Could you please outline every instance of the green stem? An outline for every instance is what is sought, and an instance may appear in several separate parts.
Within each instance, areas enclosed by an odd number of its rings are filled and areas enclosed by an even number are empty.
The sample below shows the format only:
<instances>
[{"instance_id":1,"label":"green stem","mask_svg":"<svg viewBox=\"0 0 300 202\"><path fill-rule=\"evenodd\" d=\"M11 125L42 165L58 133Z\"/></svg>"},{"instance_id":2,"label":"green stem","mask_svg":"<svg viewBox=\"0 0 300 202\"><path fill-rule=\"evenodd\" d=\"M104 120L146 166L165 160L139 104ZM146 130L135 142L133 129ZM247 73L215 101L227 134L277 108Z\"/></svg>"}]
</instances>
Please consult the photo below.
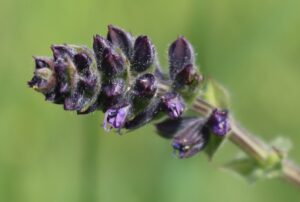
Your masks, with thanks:
<instances>
[{"instance_id":1,"label":"green stem","mask_svg":"<svg viewBox=\"0 0 300 202\"><path fill-rule=\"evenodd\" d=\"M279 154L270 146L260 140L254 135L239 126L239 125L232 117L230 121L231 125L231 133L229 137L229 140L251 157L257 161L260 165L265 166L272 166L277 163L281 163L282 169L282 178L287 181L292 183L300 187L300 171L299 167L289 160L281 160L280 154ZM207 117L214 108L208 103L198 98L192 106L192 110Z\"/></svg>"}]
</instances>

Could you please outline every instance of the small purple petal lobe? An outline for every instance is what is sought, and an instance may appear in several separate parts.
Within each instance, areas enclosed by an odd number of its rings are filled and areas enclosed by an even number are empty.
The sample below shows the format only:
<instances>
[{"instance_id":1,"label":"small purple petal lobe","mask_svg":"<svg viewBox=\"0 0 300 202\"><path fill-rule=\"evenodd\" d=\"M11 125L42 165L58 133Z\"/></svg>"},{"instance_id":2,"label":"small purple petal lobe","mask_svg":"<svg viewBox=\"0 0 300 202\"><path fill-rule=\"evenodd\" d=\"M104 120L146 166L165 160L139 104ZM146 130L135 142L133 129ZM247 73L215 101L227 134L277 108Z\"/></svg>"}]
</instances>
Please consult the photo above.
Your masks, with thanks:
<instances>
[{"instance_id":1,"label":"small purple petal lobe","mask_svg":"<svg viewBox=\"0 0 300 202\"><path fill-rule=\"evenodd\" d=\"M229 120L228 113L227 111L223 111L216 109L212 112L212 113L210 117L209 116L208 124L211 130L215 135L222 136L226 135L230 130L230 124Z\"/></svg>"},{"instance_id":2,"label":"small purple petal lobe","mask_svg":"<svg viewBox=\"0 0 300 202\"><path fill-rule=\"evenodd\" d=\"M119 129L123 127L126 121L127 117L129 113L130 108L130 104L129 106L128 104L121 107L117 107L108 109L105 113L104 128L105 130L109 130L108 126L109 124L109 127Z\"/></svg>"},{"instance_id":3,"label":"small purple petal lobe","mask_svg":"<svg viewBox=\"0 0 300 202\"><path fill-rule=\"evenodd\" d=\"M170 118L171 118L175 119L180 117L184 110L185 106L182 99L178 94L173 92L169 92L169 93L164 94L161 98L162 107L164 111L166 111Z\"/></svg>"}]
</instances>

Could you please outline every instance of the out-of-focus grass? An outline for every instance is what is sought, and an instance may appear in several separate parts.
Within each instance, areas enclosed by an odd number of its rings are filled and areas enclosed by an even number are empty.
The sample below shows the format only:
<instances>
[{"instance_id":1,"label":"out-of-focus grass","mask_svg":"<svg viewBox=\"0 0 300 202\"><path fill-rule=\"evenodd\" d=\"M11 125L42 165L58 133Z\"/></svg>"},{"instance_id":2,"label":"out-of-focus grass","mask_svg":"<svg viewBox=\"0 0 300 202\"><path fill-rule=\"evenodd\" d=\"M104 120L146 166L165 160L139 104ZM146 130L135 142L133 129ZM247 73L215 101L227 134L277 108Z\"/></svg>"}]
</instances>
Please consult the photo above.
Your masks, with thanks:
<instances>
[{"instance_id":1,"label":"out-of-focus grass","mask_svg":"<svg viewBox=\"0 0 300 202\"><path fill-rule=\"evenodd\" d=\"M125 201L173 201L249 201L264 202L299 201L299 191L279 180L266 181L250 186L226 173L220 171L217 167L238 152L231 144L226 145L213 163L208 163L206 158L202 155L182 161L172 157L170 143L157 136L151 126L121 137L114 134L106 135L100 125L102 118L99 112L86 116L78 116L69 112L64 112L62 108L45 102L41 96L26 87L26 81L31 78L33 67L32 55L51 55L49 48L51 43L69 43L86 44L91 47L92 35L96 33L105 34L107 24L116 24L135 34L147 34L156 45L162 64L166 65L166 46L179 35L185 35L192 43L198 54L196 59L205 75L213 76L228 88L232 97L232 110L245 126L268 141L281 134L290 138L295 145L290 157L299 162L300 127L298 121L300 94L299 88L300 84L300 4L299 0L275 1L204 0L168 1L153 0L149 1L73 1L1 0L0 13L0 88L1 92L0 109L0 202L27 202Z\"/></svg>"}]
</instances>

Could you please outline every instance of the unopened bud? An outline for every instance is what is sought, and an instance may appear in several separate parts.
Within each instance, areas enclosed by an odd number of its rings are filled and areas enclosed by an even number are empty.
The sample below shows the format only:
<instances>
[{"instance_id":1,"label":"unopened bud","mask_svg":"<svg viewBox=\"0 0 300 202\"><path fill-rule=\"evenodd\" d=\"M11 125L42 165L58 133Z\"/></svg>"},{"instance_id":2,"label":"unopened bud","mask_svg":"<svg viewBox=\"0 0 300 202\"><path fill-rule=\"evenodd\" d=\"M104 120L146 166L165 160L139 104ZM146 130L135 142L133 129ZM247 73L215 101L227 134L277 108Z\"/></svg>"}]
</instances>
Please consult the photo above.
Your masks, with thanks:
<instances>
[{"instance_id":1,"label":"unopened bud","mask_svg":"<svg viewBox=\"0 0 300 202\"><path fill-rule=\"evenodd\" d=\"M155 52L154 48L149 39L147 36L139 36L135 41L134 47L134 51L132 61L132 69L137 72L142 72L144 71L152 65L155 57Z\"/></svg>"},{"instance_id":2,"label":"unopened bud","mask_svg":"<svg viewBox=\"0 0 300 202\"><path fill-rule=\"evenodd\" d=\"M179 72L183 69L185 65L194 63L194 52L192 47L188 41L183 37L180 37L170 45L169 52L169 63L170 67L169 72L170 70L170 76L172 80L175 79L176 76L178 72Z\"/></svg>"},{"instance_id":3,"label":"unopened bud","mask_svg":"<svg viewBox=\"0 0 300 202\"><path fill-rule=\"evenodd\" d=\"M109 25L108 27L108 31L107 38L113 45L121 49L125 55L129 58L131 58L133 49L132 36L128 33L121 29L112 25Z\"/></svg>"}]
</instances>

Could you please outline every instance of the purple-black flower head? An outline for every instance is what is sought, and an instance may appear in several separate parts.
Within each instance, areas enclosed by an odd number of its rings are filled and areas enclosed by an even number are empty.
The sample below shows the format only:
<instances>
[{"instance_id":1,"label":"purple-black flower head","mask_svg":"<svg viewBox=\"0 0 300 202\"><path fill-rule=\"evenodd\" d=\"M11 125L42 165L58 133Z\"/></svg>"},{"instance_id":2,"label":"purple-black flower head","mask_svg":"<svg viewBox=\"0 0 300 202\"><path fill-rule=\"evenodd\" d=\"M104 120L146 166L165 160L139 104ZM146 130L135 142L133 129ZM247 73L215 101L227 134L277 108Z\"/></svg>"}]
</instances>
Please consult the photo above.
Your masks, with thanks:
<instances>
[{"instance_id":1,"label":"purple-black flower head","mask_svg":"<svg viewBox=\"0 0 300 202\"><path fill-rule=\"evenodd\" d=\"M186 124L183 129L180 130L174 137L172 141L172 146L174 150L178 152L178 157L181 158L187 158L192 156L204 149L207 144L209 140L209 134L207 133L203 133L202 129L204 125L204 121L201 119L194 119L187 123Z\"/></svg>"},{"instance_id":2,"label":"purple-black flower head","mask_svg":"<svg viewBox=\"0 0 300 202\"><path fill-rule=\"evenodd\" d=\"M207 124L211 130L215 135L222 136L226 135L230 130L230 124L229 120L228 113L227 111L223 111L221 110L215 109L211 114L208 120Z\"/></svg>"},{"instance_id":3,"label":"purple-black flower head","mask_svg":"<svg viewBox=\"0 0 300 202\"><path fill-rule=\"evenodd\" d=\"M169 66L170 76L173 81L174 80L178 72L179 72L188 64L194 64L194 52L192 47L188 41L183 37L178 37L176 41L175 41L170 45L169 52L169 62L170 68Z\"/></svg>"},{"instance_id":4,"label":"purple-black flower head","mask_svg":"<svg viewBox=\"0 0 300 202\"><path fill-rule=\"evenodd\" d=\"M132 69L137 72L143 72L153 64L155 56L155 51L154 47L151 42L147 36L140 36L136 38L134 46L134 49L132 61Z\"/></svg>"},{"instance_id":5,"label":"purple-black flower head","mask_svg":"<svg viewBox=\"0 0 300 202\"><path fill-rule=\"evenodd\" d=\"M93 48L96 58L98 66L98 68L99 68L102 62L103 57L103 53L105 49L111 48L111 43L106 39L98 35L96 35L95 37L94 35L93 42Z\"/></svg>"},{"instance_id":6,"label":"purple-black flower head","mask_svg":"<svg viewBox=\"0 0 300 202\"><path fill-rule=\"evenodd\" d=\"M136 79L133 90L134 90L134 94L140 97L145 97L149 98L153 97L157 89L156 80L154 75L149 73L146 73Z\"/></svg>"},{"instance_id":7,"label":"purple-black flower head","mask_svg":"<svg viewBox=\"0 0 300 202\"><path fill-rule=\"evenodd\" d=\"M197 73L194 66L191 64L187 64L187 65L183 67L183 69L179 72L177 74L175 78L175 87L179 88L185 85L190 86L195 86L201 82L203 78L202 77L201 75Z\"/></svg>"},{"instance_id":8,"label":"purple-black flower head","mask_svg":"<svg viewBox=\"0 0 300 202\"><path fill-rule=\"evenodd\" d=\"M161 98L161 102L162 110L166 112L170 118L176 119L174 118L179 118L183 112L185 107L183 100L180 95L174 92L167 92L169 93L165 93Z\"/></svg>"},{"instance_id":9,"label":"purple-black flower head","mask_svg":"<svg viewBox=\"0 0 300 202\"><path fill-rule=\"evenodd\" d=\"M125 68L125 66L124 68L125 63L122 57L111 51L113 50L110 49L105 49L103 53L103 58L101 66L103 73L104 73L109 76L114 76L124 72Z\"/></svg>"},{"instance_id":10,"label":"purple-black flower head","mask_svg":"<svg viewBox=\"0 0 300 202\"><path fill-rule=\"evenodd\" d=\"M104 123L104 128L105 130L109 130L111 128L121 129L124 126L130 111L130 105L128 104L124 104L120 106L116 106L109 109L105 112Z\"/></svg>"},{"instance_id":11,"label":"purple-black flower head","mask_svg":"<svg viewBox=\"0 0 300 202\"><path fill-rule=\"evenodd\" d=\"M130 34L119 28L112 25L109 25L108 27L108 31L107 38L114 46L120 48L123 52L128 58L131 58L133 50L133 46L132 37Z\"/></svg>"}]
</instances>

